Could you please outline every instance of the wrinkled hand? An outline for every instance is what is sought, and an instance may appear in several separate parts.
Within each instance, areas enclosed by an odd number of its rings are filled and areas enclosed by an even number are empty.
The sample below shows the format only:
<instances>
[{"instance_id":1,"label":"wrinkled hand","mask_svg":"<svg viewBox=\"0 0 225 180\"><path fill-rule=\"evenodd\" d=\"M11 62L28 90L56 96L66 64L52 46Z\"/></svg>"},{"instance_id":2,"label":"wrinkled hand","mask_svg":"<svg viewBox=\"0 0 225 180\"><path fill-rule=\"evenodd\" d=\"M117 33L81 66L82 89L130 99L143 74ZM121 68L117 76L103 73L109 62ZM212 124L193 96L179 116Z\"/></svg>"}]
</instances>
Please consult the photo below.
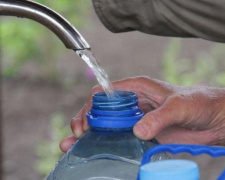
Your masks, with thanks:
<instances>
[{"instance_id":1,"label":"wrinkled hand","mask_svg":"<svg viewBox=\"0 0 225 180\"><path fill-rule=\"evenodd\" d=\"M148 140L155 137L160 143L178 143L182 144L186 143L191 144L220 145L225 144L225 89L221 88L199 87L187 87L171 85L167 83L145 77L137 77L135 78L130 78L112 83L115 89L115 90L132 91L137 93L139 100L139 107L145 112L145 116L136 124L133 130L136 136L141 139ZM60 143L60 147L62 151L66 152L72 145L88 128L86 114L89 110L92 104L91 103L92 95L97 92L102 91L101 87L98 86L93 88L93 89L86 104L78 114L78 115L71 120L71 127L74 134L67 138Z\"/></svg>"}]
</instances>

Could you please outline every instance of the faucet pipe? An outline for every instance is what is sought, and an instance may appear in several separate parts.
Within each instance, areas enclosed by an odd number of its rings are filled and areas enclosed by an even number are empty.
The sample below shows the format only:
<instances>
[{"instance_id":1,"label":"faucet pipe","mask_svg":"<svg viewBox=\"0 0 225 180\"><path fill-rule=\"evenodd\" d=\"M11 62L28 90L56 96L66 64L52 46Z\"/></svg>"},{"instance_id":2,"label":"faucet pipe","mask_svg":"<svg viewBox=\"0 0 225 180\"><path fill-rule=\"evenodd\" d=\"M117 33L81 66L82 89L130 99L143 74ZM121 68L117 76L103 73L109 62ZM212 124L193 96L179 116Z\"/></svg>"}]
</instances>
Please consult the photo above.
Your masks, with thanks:
<instances>
[{"instance_id":1,"label":"faucet pipe","mask_svg":"<svg viewBox=\"0 0 225 180\"><path fill-rule=\"evenodd\" d=\"M58 13L43 5L29 0L0 0L0 17L1 15L10 16L16 16L22 18L27 18L38 22L45 26L57 35L68 49L79 50L90 49L90 46L82 36L76 29L75 27L59 14Z\"/></svg>"}]
</instances>

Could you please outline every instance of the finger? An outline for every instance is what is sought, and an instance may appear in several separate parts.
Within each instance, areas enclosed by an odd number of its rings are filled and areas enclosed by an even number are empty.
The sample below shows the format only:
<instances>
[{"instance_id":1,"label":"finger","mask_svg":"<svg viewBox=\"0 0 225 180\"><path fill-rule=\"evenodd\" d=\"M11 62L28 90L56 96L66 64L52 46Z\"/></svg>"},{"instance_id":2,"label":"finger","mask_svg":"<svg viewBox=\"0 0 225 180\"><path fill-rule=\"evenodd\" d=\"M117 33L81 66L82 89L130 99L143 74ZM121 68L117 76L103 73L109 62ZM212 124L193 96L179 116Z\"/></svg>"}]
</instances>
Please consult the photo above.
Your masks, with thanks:
<instances>
[{"instance_id":1,"label":"finger","mask_svg":"<svg viewBox=\"0 0 225 180\"><path fill-rule=\"evenodd\" d=\"M166 103L157 109L148 113L135 125L134 129L134 133L137 137L141 139L148 140L153 138L161 131L165 128L171 125L174 125L180 123L184 118L184 114L180 114L176 113L179 112L179 107L177 107L173 104L169 103Z\"/></svg>"},{"instance_id":2,"label":"finger","mask_svg":"<svg viewBox=\"0 0 225 180\"><path fill-rule=\"evenodd\" d=\"M72 132L73 132L75 137L78 138L84 133L82 125L82 119L80 118L74 117L76 118L73 118L70 124L71 126Z\"/></svg>"},{"instance_id":3,"label":"finger","mask_svg":"<svg viewBox=\"0 0 225 180\"><path fill-rule=\"evenodd\" d=\"M87 123L87 118L86 114L89 112L92 105L90 104L91 105L87 105L87 106L82 113L82 121L83 119L82 124L83 131L87 131L89 128L88 121Z\"/></svg>"},{"instance_id":4,"label":"finger","mask_svg":"<svg viewBox=\"0 0 225 180\"><path fill-rule=\"evenodd\" d=\"M70 124L72 132L73 132L75 137L78 138L84 133L82 124L83 124L82 116L81 115L84 110L84 109L86 105L85 105L77 115L72 119Z\"/></svg>"},{"instance_id":5,"label":"finger","mask_svg":"<svg viewBox=\"0 0 225 180\"><path fill-rule=\"evenodd\" d=\"M132 91L137 93L138 94L140 98L149 99L151 99L154 103L158 104L162 104L168 95L172 93L175 89L175 88L179 88L179 87L172 85L169 84L162 81L161 81L147 77L132 77L134 78L129 78L114 82L112 84L116 91L117 90Z\"/></svg>"},{"instance_id":6,"label":"finger","mask_svg":"<svg viewBox=\"0 0 225 180\"><path fill-rule=\"evenodd\" d=\"M76 140L76 138L72 135L67 138L61 141L60 145L59 145L61 150L64 152L66 152L70 149L72 145Z\"/></svg>"}]
</instances>

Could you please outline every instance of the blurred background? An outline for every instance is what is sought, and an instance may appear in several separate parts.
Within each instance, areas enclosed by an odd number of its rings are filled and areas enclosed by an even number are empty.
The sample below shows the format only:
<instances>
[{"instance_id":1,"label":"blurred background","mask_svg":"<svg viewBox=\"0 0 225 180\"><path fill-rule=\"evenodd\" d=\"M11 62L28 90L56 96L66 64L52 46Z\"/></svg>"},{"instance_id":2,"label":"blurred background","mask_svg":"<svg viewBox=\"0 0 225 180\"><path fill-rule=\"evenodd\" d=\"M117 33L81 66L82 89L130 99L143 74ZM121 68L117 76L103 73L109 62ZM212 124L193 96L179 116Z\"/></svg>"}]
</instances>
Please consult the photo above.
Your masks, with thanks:
<instances>
[{"instance_id":1,"label":"blurred background","mask_svg":"<svg viewBox=\"0 0 225 180\"><path fill-rule=\"evenodd\" d=\"M5 17L1 19L0 31L2 66L1 75L3 79L3 136L4 180L39 180L45 177L52 169L62 154L58 147L60 140L71 134L69 123L71 119L83 106L93 86L97 83L88 67L73 51L67 50L57 37L46 28L39 24L30 20ZM198 85L219 86L225 86L224 60L225 56L224 45L197 39L179 39L153 36L137 32L114 34L108 31L100 22L94 12L90 0L57 0L51 1L35 0L56 10L69 20L83 35L92 47L93 52L107 72L112 81L132 76L144 75L163 80L174 84L190 86ZM220 159L214 160L206 156L196 158L201 165L202 179L214 179L221 169L217 169L225 166L225 161Z\"/></svg>"}]
</instances>

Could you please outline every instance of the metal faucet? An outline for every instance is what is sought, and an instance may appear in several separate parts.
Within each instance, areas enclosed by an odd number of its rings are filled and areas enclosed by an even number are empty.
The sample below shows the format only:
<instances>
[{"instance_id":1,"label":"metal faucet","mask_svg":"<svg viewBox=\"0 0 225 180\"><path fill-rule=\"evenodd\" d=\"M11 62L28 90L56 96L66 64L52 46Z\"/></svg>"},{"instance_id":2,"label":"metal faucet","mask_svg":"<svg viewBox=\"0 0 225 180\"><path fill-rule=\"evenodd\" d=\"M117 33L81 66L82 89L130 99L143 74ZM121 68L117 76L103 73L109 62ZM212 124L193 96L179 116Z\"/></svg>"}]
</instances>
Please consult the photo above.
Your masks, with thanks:
<instances>
[{"instance_id":1,"label":"metal faucet","mask_svg":"<svg viewBox=\"0 0 225 180\"><path fill-rule=\"evenodd\" d=\"M36 21L40 23L48 28L58 36L68 49L79 50L90 49L90 46L82 36L76 29L75 27L59 14L58 13L43 5L32 1L26 0L0 0L0 16L2 15L11 16L15 16L23 18L27 18Z\"/></svg>"}]
</instances>

